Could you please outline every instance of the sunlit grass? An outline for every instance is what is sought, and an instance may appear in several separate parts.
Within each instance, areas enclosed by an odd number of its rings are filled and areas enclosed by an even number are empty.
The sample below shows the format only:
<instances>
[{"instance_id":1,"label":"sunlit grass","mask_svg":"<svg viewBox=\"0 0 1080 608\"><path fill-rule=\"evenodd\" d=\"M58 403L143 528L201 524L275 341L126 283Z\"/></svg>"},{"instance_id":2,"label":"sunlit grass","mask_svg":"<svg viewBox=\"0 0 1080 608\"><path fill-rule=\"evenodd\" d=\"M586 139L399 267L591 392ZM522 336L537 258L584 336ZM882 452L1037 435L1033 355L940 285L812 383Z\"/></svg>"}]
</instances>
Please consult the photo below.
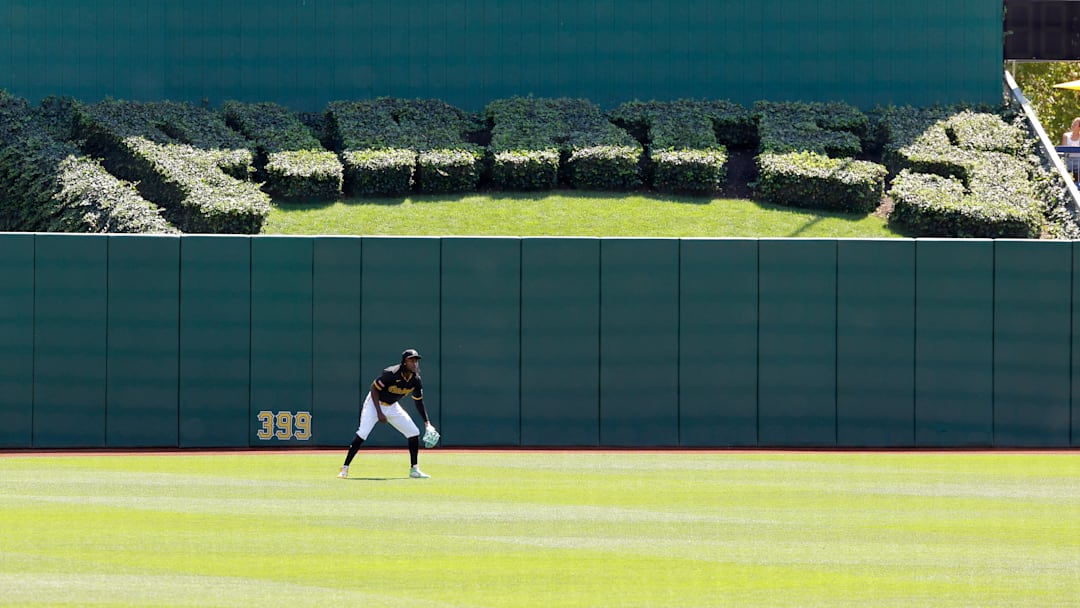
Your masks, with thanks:
<instances>
[{"instance_id":1,"label":"sunlit grass","mask_svg":"<svg viewBox=\"0 0 1080 608\"><path fill-rule=\"evenodd\" d=\"M407 450L361 450L346 481L334 478L345 452L0 457L0 605L187 606L483 606L487 607L706 606L828 607L845 606L1077 606L1080 596L1080 458L1077 454L666 452L483 452L424 450L420 462L432 479L409 480Z\"/></svg>"},{"instance_id":2,"label":"sunlit grass","mask_svg":"<svg viewBox=\"0 0 1080 608\"><path fill-rule=\"evenodd\" d=\"M535 236L746 237L894 238L903 236L889 227L885 219L876 215L834 213L790 208L739 199L714 199L561 191L541 194L474 194L448 197L420 196L392 199L348 199L331 203L277 204L268 217L263 233L298 235Z\"/></svg>"}]
</instances>

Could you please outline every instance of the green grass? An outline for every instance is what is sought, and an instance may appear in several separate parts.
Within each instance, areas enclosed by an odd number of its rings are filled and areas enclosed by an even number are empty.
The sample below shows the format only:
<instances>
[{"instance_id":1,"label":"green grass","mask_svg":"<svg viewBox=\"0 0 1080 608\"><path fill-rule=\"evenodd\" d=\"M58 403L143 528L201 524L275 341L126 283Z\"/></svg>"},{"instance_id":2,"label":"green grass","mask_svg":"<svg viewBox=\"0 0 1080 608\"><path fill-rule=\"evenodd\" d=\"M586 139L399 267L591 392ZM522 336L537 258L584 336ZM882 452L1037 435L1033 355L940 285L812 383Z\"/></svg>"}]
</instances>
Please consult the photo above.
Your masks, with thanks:
<instances>
[{"instance_id":1,"label":"green grass","mask_svg":"<svg viewBox=\"0 0 1080 608\"><path fill-rule=\"evenodd\" d=\"M448 236L453 235L499 236L629 236L652 237L810 237L833 238L894 238L903 236L889 227L884 217L803 210L737 199L706 199L644 195L614 196L608 193L562 192L557 193L470 195L451 197L419 196L394 199L350 199L331 203L275 204L262 231L267 234L312 235L316 234Z\"/></svg>"},{"instance_id":2,"label":"green grass","mask_svg":"<svg viewBox=\"0 0 1080 608\"><path fill-rule=\"evenodd\" d=\"M147 455L10 456L0 460L0 605L345 606L537 606L1080 606L1080 454L666 452L487 452L423 451L421 462L432 480L406 479L407 454L402 450L360 452L347 482L334 477L344 452Z\"/></svg>"}]
</instances>

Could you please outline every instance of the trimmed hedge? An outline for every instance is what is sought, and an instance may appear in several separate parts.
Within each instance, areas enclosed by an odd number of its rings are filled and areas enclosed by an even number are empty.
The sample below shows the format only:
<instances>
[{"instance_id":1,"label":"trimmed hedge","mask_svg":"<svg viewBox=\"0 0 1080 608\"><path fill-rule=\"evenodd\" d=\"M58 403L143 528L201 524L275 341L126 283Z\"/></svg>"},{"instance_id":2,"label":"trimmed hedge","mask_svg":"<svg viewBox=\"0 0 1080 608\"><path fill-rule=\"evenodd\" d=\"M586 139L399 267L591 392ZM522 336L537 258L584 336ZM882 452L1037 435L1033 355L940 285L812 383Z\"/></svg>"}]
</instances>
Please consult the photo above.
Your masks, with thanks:
<instances>
[{"instance_id":1,"label":"trimmed hedge","mask_svg":"<svg viewBox=\"0 0 1080 608\"><path fill-rule=\"evenodd\" d=\"M898 168L909 169L914 172L935 174L944 177L955 177L967 184L970 180L969 169L977 165L982 154L978 151L961 149L954 146L950 140L944 126L944 121L937 121L928 128L911 143L896 150L895 159Z\"/></svg>"},{"instance_id":2,"label":"trimmed hedge","mask_svg":"<svg viewBox=\"0 0 1080 608\"><path fill-rule=\"evenodd\" d=\"M674 102L629 102L621 105L610 114L613 122L639 135L650 150L647 172L653 187L660 191L686 193L708 194L722 187L726 179L727 152L721 141L744 145L756 139L748 134L755 127L750 113L740 106L727 101L707 102L681 100Z\"/></svg>"},{"instance_id":3,"label":"trimmed hedge","mask_svg":"<svg viewBox=\"0 0 1080 608\"><path fill-rule=\"evenodd\" d=\"M166 215L186 232L258 234L270 209L270 198L253 183L236 180L221 170L221 160L191 146L183 144L160 144L134 137L123 140L124 146L131 154L135 172L146 177L138 186L148 199L160 201L166 209Z\"/></svg>"},{"instance_id":4,"label":"trimmed hedge","mask_svg":"<svg viewBox=\"0 0 1080 608\"><path fill-rule=\"evenodd\" d=\"M862 152L863 142L871 142L869 118L854 107L841 103L761 102L754 103L754 113L758 117L761 152L757 158L759 177L756 190L766 201L782 205L830 209L851 212L869 212L880 205L888 172L884 166L865 161L857 161L852 158Z\"/></svg>"},{"instance_id":5,"label":"trimmed hedge","mask_svg":"<svg viewBox=\"0 0 1080 608\"><path fill-rule=\"evenodd\" d=\"M474 190L479 180L479 169L482 156L478 151L468 150L430 150L419 152L417 162L417 183L419 191L425 193L447 193L468 192Z\"/></svg>"},{"instance_id":6,"label":"trimmed hedge","mask_svg":"<svg viewBox=\"0 0 1080 608\"><path fill-rule=\"evenodd\" d=\"M652 101L646 102L635 101L622 103L608 114L610 121L631 133L642 144L656 147L678 149L711 149L718 145L740 147L753 145L757 140L757 126L753 114L744 106L725 100L708 101L682 100L671 102Z\"/></svg>"},{"instance_id":7,"label":"trimmed hedge","mask_svg":"<svg viewBox=\"0 0 1080 608\"><path fill-rule=\"evenodd\" d=\"M503 190L546 190L555 188L558 182L558 174L560 155L558 149L544 149L542 150L508 150L494 153L493 173L492 177L495 184Z\"/></svg>"},{"instance_id":8,"label":"trimmed hedge","mask_svg":"<svg viewBox=\"0 0 1080 608\"><path fill-rule=\"evenodd\" d=\"M895 204L890 220L902 225L918 236L977 238L1039 238L1043 216L1037 205L1017 205L1006 197L986 198L986 192L970 195L960 180L927 173L917 173L905 168L894 180L890 192Z\"/></svg>"},{"instance_id":9,"label":"trimmed hedge","mask_svg":"<svg viewBox=\"0 0 1080 608\"><path fill-rule=\"evenodd\" d=\"M765 200L774 204L798 207L824 208L848 212L870 212L880 205L888 169L875 163L847 158L838 159L812 152L795 152L784 154L776 154L767 152L756 157L760 174L758 191Z\"/></svg>"},{"instance_id":10,"label":"trimmed hedge","mask_svg":"<svg viewBox=\"0 0 1080 608\"><path fill-rule=\"evenodd\" d=\"M100 156L110 172L137 183L140 194L165 208L165 216L184 232L259 233L270 209L270 199L256 184L236 178L250 176L253 171L251 150L237 146L249 145L240 135L231 131L220 118L201 108L169 102L145 103L107 101L78 108L76 131L89 153Z\"/></svg>"},{"instance_id":11,"label":"trimmed hedge","mask_svg":"<svg viewBox=\"0 0 1080 608\"><path fill-rule=\"evenodd\" d=\"M87 118L102 128L120 137L140 137L159 144L185 144L202 151L213 158L222 171L239 180L249 180L254 172L253 144L227 126L222 118L206 109L189 104L168 101L156 102L138 102L106 100L92 105L77 106L74 126L76 138L84 139L82 129L86 128Z\"/></svg>"},{"instance_id":12,"label":"trimmed hedge","mask_svg":"<svg viewBox=\"0 0 1080 608\"><path fill-rule=\"evenodd\" d=\"M897 149L896 158L904 171L895 179L891 190L896 206L891 219L916 235L969 237L973 236L1035 238L1041 233L1043 208L1031 179L1030 167L1022 154L1030 146L1022 129L1005 123L998 115L963 111L934 123L909 144ZM941 187L941 192L929 193L928 187Z\"/></svg>"},{"instance_id":13,"label":"trimmed hedge","mask_svg":"<svg viewBox=\"0 0 1080 608\"><path fill-rule=\"evenodd\" d=\"M37 107L31 109L31 113L38 119L38 123L49 132L54 139L61 141L68 141L73 139L76 122L76 107L78 103L75 99L68 97L59 97L51 96L43 99Z\"/></svg>"},{"instance_id":14,"label":"trimmed hedge","mask_svg":"<svg viewBox=\"0 0 1080 608\"><path fill-rule=\"evenodd\" d=\"M940 106L934 106L923 108L916 108L909 106L888 106L875 108L874 114L874 125L873 136L874 146L882 151L882 161L893 171L898 170L902 162L898 154L899 150L912 144L935 123L948 117L950 111Z\"/></svg>"},{"instance_id":15,"label":"trimmed hedge","mask_svg":"<svg viewBox=\"0 0 1080 608\"><path fill-rule=\"evenodd\" d=\"M623 191L634 189L642 185L639 164L642 152L641 147L617 146L594 146L574 149L570 154L567 164L570 182L577 188L594 190Z\"/></svg>"},{"instance_id":16,"label":"trimmed hedge","mask_svg":"<svg viewBox=\"0 0 1080 608\"><path fill-rule=\"evenodd\" d=\"M320 173L321 163L340 165L298 117L277 105L228 102L220 116L189 104L107 101L87 107L67 98L49 98L36 109L6 94L0 96L0 113L6 117L0 174L11 198L29 204L17 212L21 219L79 230L126 230L123 225L151 222L138 230L174 230L157 210L121 181L105 186L113 178L63 139L75 139L90 154L102 156L110 172L137 183L138 192L165 205L164 215L188 231L259 232L270 200L248 181L254 173L252 147L259 149L259 174L280 185L266 188L280 198L332 197L346 180L357 194L405 195L409 192L460 192L473 190L487 175L502 189L548 189L560 184L598 190L624 190L640 186L643 177L659 191L707 193L721 186L726 179L726 143L752 142L749 125L760 122L757 190L764 199L779 204L862 211L875 208L882 189L882 166L826 156L852 154L868 146L881 149L893 166L908 170L895 192L904 197L894 221L938 233L950 226L964 234L1030 236L1038 233L1037 217L1049 209L1037 180L1047 179L1032 158L1031 134L991 113L890 107L875 110L872 123L859 111L843 104L757 102L752 113L726 101L628 102L606 117L589 100L514 98L493 101L483 112L491 133L484 133L476 117L436 100L381 99L330 104L324 114L305 116L305 122L319 126L322 138L341 148L341 168ZM961 185L961 195L950 184L936 198L911 185L917 174L931 174ZM967 206L963 219L942 220L941 208ZM32 164L55 156L52 174ZM133 204L151 209L150 217L126 210ZM612 121L634 132L650 151L647 155L636 140ZM255 144L229 129L230 124L253 138ZM912 219L923 208L935 219ZM938 205L942 196L951 197L949 205ZM473 142L489 142L486 152ZM56 196L43 202L42 191Z\"/></svg>"},{"instance_id":17,"label":"trimmed hedge","mask_svg":"<svg viewBox=\"0 0 1080 608\"><path fill-rule=\"evenodd\" d=\"M265 174L267 192L276 197L288 199L335 199L341 196L344 171L337 155L322 148L321 144L301 121L285 107L274 103L246 104L228 100L221 109L226 123L254 142L259 155L257 163Z\"/></svg>"},{"instance_id":18,"label":"trimmed hedge","mask_svg":"<svg viewBox=\"0 0 1080 608\"><path fill-rule=\"evenodd\" d=\"M999 115L966 110L950 116L943 124L950 141L954 146L964 149L1020 155L1030 150L1031 142L1023 131L1015 126L1005 123Z\"/></svg>"},{"instance_id":19,"label":"trimmed hedge","mask_svg":"<svg viewBox=\"0 0 1080 608\"><path fill-rule=\"evenodd\" d=\"M758 144L758 129L757 120L751 110L739 104L726 100L714 100L701 102L706 113L712 121L715 135L717 140L721 145L733 147L750 147Z\"/></svg>"},{"instance_id":20,"label":"trimmed hedge","mask_svg":"<svg viewBox=\"0 0 1080 608\"><path fill-rule=\"evenodd\" d=\"M671 112L659 114L653 122L649 131L652 138L651 152L649 156L653 187L663 192L683 192L701 194L711 193L723 187L727 177L727 148L721 146L714 130L715 121L710 117L704 104L689 106L677 103Z\"/></svg>"},{"instance_id":21,"label":"trimmed hedge","mask_svg":"<svg viewBox=\"0 0 1080 608\"><path fill-rule=\"evenodd\" d=\"M509 190L527 190L540 189L562 181L576 188L594 190L628 190L642 185L639 163L643 148L628 133L609 122L597 106L584 99L515 97L493 101L485 109L484 115L492 128L491 148L494 156L493 180L498 187ZM547 162L549 150L558 150L557 179L549 181L550 167ZM501 167L504 162L514 163L512 167ZM527 173L533 170L539 171L534 176Z\"/></svg>"},{"instance_id":22,"label":"trimmed hedge","mask_svg":"<svg viewBox=\"0 0 1080 608\"><path fill-rule=\"evenodd\" d=\"M75 145L55 138L62 131L43 118L48 114L30 110L25 101L0 90L0 229L14 231L122 233L178 233L164 218L160 208L142 198L131 184L119 180L110 174L96 161L83 155Z\"/></svg>"},{"instance_id":23,"label":"trimmed hedge","mask_svg":"<svg viewBox=\"0 0 1080 608\"><path fill-rule=\"evenodd\" d=\"M327 131L327 136L339 152L354 150L369 150L389 149L393 147L393 143L402 139L398 125L387 107L376 105L371 101L335 101L329 103L325 111Z\"/></svg>"},{"instance_id":24,"label":"trimmed hedge","mask_svg":"<svg viewBox=\"0 0 1080 608\"><path fill-rule=\"evenodd\" d=\"M1031 178L1029 163L1022 155L1030 145L1024 132L993 114L965 110L933 123L909 144L896 149L895 160L904 170L894 180L890 192L895 203L892 220L915 234L944 237L1037 238L1041 231L1043 207ZM941 187L941 192L930 192L929 187Z\"/></svg>"},{"instance_id":25,"label":"trimmed hedge","mask_svg":"<svg viewBox=\"0 0 1080 608\"><path fill-rule=\"evenodd\" d=\"M297 200L298 199L335 200L340 198L343 189L344 171L343 165L335 153L324 150L273 151L268 156L264 169L267 181L265 188L268 193L277 198Z\"/></svg>"},{"instance_id":26,"label":"trimmed hedge","mask_svg":"<svg viewBox=\"0 0 1080 608\"><path fill-rule=\"evenodd\" d=\"M336 101L329 104L326 110L326 119L329 136L339 150L406 148L422 151L441 149L468 149L467 134L478 128L476 117L439 100L429 99L410 100L384 97L366 101Z\"/></svg>"},{"instance_id":27,"label":"trimmed hedge","mask_svg":"<svg viewBox=\"0 0 1080 608\"><path fill-rule=\"evenodd\" d=\"M78 106L73 126L78 128L80 118L90 112L100 122L107 125L118 134L126 136L139 136L158 143L183 143L209 150L250 148L250 143L239 134L231 130L218 116L206 109L185 103L167 101L145 102L106 99L94 104Z\"/></svg>"},{"instance_id":28,"label":"trimmed hedge","mask_svg":"<svg viewBox=\"0 0 1080 608\"><path fill-rule=\"evenodd\" d=\"M823 103L783 102L759 101L754 104L753 111L757 118L761 152L783 153L808 151L839 158L856 156L862 151L863 141L870 141L870 118L852 106L836 102Z\"/></svg>"},{"instance_id":29,"label":"trimmed hedge","mask_svg":"<svg viewBox=\"0 0 1080 608\"><path fill-rule=\"evenodd\" d=\"M956 175L967 182L969 168L978 164L985 152L1000 152L1015 156L1021 156L1030 150L1030 141L1022 130L1006 123L998 115L963 111L930 124L908 144L896 149L896 161L899 166L944 176Z\"/></svg>"},{"instance_id":30,"label":"trimmed hedge","mask_svg":"<svg viewBox=\"0 0 1080 608\"><path fill-rule=\"evenodd\" d=\"M656 189L664 192L702 194L711 193L721 188L726 180L727 153L723 147L712 149L676 150L661 150L652 153L651 158L653 166L653 184Z\"/></svg>"},{"instance_id":31,"label":"trimmed hedge","mask_svg":"<svg viewBox=\"0 0 1080 608\"><path fill-rule=\"evenodd\" d=\"M341 158L344 168L344 181L346 190L354 195L391 196L399 196L409 193L413 184L413 178L416 162L416 154L411 150L389 149L365 149L363 150L346 150L341 153Z\"/></svg>"},{"instance_id":32,"label":"trimmed hedge","mask_svg":"<svg viewBox=\"0 0 1080 608\"><path fill-rule=\"evenodd\" d=\"M477 128L476 118L440 100L406 100L394 98L379 98L367 101L337 101L329 104L326 113L329 136L339 151L346 166L345 189L353 194L400 195L409 190L402 190L401 151L410 150L414 167L408 184L425 193L463 192L475 189L480 177L480 165L484 150L466 140L466 135ZM386 171L388 175L364 176L364 171ZM365 153L394 150L390 157ZM355 156L350 160L345 156L361 151L362 163ZM385 191L371 191L381 185L387 186Z\"/></svg>"},{"instance_id":33,"label":"trimmed hedge","mask_svg":"<svg viewBox=\"0 0 1080 608\"><path fill-rule=\"evenodd\" d=\"M175 234L181 232L165 219L161 208L141 197L133 184L119 180L107 172L98 162L84 156L69 156L60 161L57 179L58 191L50 198L62 211L41 227L34 229L61 232L131 233L154 233Z\"/></svg>"}]
</instances>

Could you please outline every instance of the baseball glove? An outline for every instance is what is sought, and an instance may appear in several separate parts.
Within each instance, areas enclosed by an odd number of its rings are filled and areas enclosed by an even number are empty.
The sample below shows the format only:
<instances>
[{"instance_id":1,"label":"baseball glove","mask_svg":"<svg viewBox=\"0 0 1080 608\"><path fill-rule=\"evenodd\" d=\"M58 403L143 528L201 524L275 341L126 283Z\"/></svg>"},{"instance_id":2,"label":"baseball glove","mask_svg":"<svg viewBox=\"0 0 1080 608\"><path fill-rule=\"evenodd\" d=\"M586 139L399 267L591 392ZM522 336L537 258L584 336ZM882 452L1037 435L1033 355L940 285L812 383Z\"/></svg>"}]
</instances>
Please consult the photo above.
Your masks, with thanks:
<instances>
[{"instance_id":1,"label":"baseball glove","mask_svg":"<svg viewBox=\"0 0 1080 608\"><path fill-rule=\"evenodd\" d=\"M426 448L433 448L439 441L441 436L434 426L427 426L423 438L423 442Z\"/></svg>"}]
</instances>

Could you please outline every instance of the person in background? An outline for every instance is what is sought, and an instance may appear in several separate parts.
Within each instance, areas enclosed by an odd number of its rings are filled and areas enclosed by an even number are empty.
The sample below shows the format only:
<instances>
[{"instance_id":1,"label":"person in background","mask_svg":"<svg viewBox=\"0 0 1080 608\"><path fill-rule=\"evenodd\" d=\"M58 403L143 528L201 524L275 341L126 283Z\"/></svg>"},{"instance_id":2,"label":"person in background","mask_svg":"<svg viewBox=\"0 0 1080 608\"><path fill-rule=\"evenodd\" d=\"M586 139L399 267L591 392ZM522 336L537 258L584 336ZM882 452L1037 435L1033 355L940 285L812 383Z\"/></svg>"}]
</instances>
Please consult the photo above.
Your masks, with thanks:
<instances>
[{"instance_id":1,"label":"person in background","mask_svg":"<svg viewBox=\"0 0 1080 608\"><path fill-rule=\"evenodd\" d=\"M1073 147L1080 147L1080 117L1075 117L1071 124L1070 130L1065 132L1062 138L1062 146ZM1074 181L1080 178L1080 153L1065 153L1065 163L1068 170L1073 176Z\"/></svg>"}]
</instances>

